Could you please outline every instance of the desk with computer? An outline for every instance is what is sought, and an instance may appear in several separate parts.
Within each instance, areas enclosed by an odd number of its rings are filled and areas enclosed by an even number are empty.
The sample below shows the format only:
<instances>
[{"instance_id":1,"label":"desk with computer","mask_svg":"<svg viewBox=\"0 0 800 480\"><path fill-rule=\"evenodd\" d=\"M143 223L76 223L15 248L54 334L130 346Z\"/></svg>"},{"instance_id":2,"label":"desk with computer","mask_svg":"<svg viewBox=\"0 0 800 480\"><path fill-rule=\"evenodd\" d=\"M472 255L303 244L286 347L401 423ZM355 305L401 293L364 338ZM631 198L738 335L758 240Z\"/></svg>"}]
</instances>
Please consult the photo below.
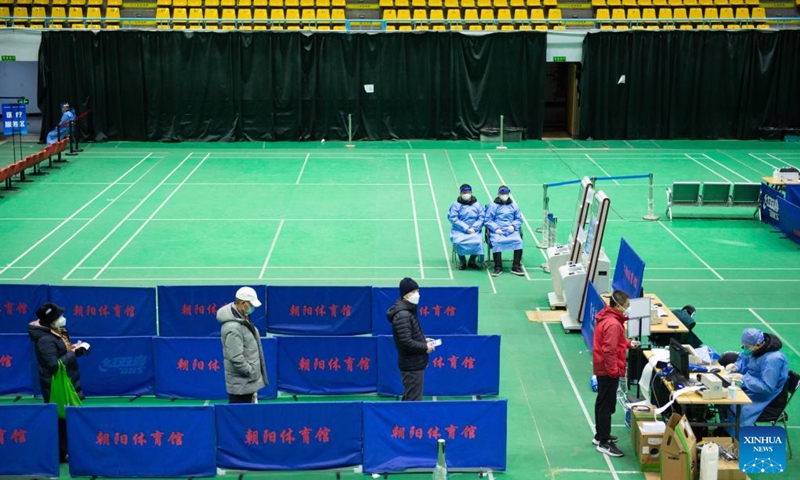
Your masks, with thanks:
<instances>
[{"instance_id":1,"label":"desk with computer","mask_svg":"<svg viewBox=\"0 0 800 480\"><path fill-rule=\"evenodd\" d=\"M707 418L698 419L696 415L689 415L690 423L693 427L734 427L736 439L738 436L742 405L753 403L748 396L739 388L719 374L722 369L718 366L704 366L689 362L694 353L690 346L680 344L676 339L671 339L669 347L669 365L661 361L655 363L653 382L659 379L670 399L674 399L673 408L684 414L689 414L686 410L696 407L716 407L720 421L709 422ZM667 399L657 393L660 389L653 384L654 402L658 407L667 404ZM724 410L733 408L735 415L734 422L724 421ZM649 360L655 353L649 350L644 356Z\"/></svg>"}]
</instances>

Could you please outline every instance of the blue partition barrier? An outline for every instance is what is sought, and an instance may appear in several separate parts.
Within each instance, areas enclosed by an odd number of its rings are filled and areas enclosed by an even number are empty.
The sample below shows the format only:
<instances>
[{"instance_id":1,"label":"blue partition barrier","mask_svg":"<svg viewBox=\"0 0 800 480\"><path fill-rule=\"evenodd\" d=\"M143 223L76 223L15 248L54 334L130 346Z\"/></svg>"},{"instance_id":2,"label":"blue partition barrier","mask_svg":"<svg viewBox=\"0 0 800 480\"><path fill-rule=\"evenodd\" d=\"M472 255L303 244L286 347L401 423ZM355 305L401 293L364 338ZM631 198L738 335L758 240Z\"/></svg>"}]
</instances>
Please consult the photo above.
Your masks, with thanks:
<instances>
[{"instance_id":1,"label":"blue partition barrier","mask_svg":"<svg viewBox=\"0 0 800 480\"><path fill-rule=\"evenodd\" d=\"M149 395L154 393L154 357L152 345L152 337L87 337L80 339L88 342L91 346L89 355L84 355L78 359L81 378L81 385L86 396L108 396Z\"/></svg>"},{"instance_id":2,"label":"blue partition barrier","mask_svg":"<svg viewBox=\"0 0 800 480\"><path fill-rule=\"evenodd\" d=\"M443 343L429 355L429 364L425 371L424 395L433 396L447 396L496 395L499 391L500 367L500 336L454 335L440 337ZM391 336L378 336L378 394L399 396L404 393L398 365L397 349Z\"/></svg>"},{"instance_id":3,"label":"blue partition barrier","mask_svg":"<svg viewBox=\"0 0 800 480\"><path fill-rule=\"evenodd\" d=\"M0 406L0 476L27 477L59 477L59 471L57 417L57 408L55 404L40 404L36 405L8 405Z\"/></svg>"},{"instance_id":4,"label":"blue partition barrier","mask_svg":"<svg viewBox=\"0 0 800 480\"><path fill-rule=\"evenodd\" d=\"M240 286L158 286L159 335L167 337L220 337L220 325L216 319L217 310L226 304L234 301L236 292ZM251 316L251 320L256 326L262 335L266 333L266 310L265 305L266 291L264 286L254 286L258 296L262 303Z\"/></svg>"},{"instance_id":5,"label":"blue partition barrier","mask_svg":"<svg viewBox=\"0 0 800 480\"><path fill-rule=\"evenodd\" d=\"M779 209L780 213L779 228L786 236L794 242L800 244L800 206L791 203L787 200L783 198L778 198Z\"/></svg>"},{"instance_id":6,"label":"blue partition barrier","mask_svg":"<svg viewBox=\"0 0 800 480\"><path fill-rule=\"evenodd\" d=\"M207 477L216 475L215 454L216 447L213 433L215 429L213 406L185 407L67 407L67 417L70 465L70 476L141 477Z\"/></svg>"},{"instance_id":7,"label":"blue partition barrier","mask_svg":"<svg viewBox=\"0 0 800 480\"><path fill-rule=\"evenodd\" d=\"M155 355L155 392L157 397L207 399L227 399L228 395L225 386L222 346L219 338L179 338L157 337L152 339ZM273 339L262 339L264 353L268 377L270 384L258 393L259 398L268 399L277 397L277 341Z\"/></svg>"},{"instance_id":8,"label":"blue partition barrier","mask_svg":"<svg viewBox=\"0 0 800 480\"><path fill-rule=\"evenodd\" d=\"M156 334L156 312L155 289L134 287L100 287L52 286L49 287L49 300L65 308L64 316L68 318L68 327L71 336L151 336Z\"/></svg>"},{"instance_id":9,"label":"blue partition barrier","mask_svg":"<svg viewBox=\"0 0 800 480\"><path fill-rule=\"evenodd\" d=\"M363 469L365 473L378 473L393 472L413 468L432 468L436 465L437 442L440 437L447 441L447 465L451 468L484 468L496 470L506 470L507 420L507 400L481 401L411 402L365 402L363 406Z\"/></svg>"},{"instance_id":10,"label":"blue partition barrier","mask_svg":"<svg viewBox=\"0 0 800 480\"><path fill-rule=\"evenodd\" d=\"M317 287L295 286L268 286L267 291L268 325L269 331L273 333L303 335L353 335L369 333L371 324L371 302L370 287Z\"/></svg>"},{"instance_id":11,"label":"blue partition barrier","mask_svg":"<svg viewBox=\"0 0 800 480\"><path fill-rule=\"evenodd\" d=\"M418 317L423 330L427 336L449 335L454 334L468 335L478 333L478 286L471 287L420 287L420 302L418 308ZM390 287L374 287L372 291L372 335L392 335L391 325L386 316L386 311L395 303L399 296L398 288Z\"/></svg>"},{"instance_id":12,"label":"blue partition barrier","mask_svg":"<svg viewBox=\"0 0 800 480\"><path fill-rule=\"evenodd\" d=\"M645 268L645 263L627 242L624 238L621 238L614 276L612 283L612 290L620 290L626 292L630 298L640 298L642 295L642 281Z\"/></svg>"},{"instance_id":13,"label":"blue partition barrier","mask_svg":"<svg viewBox=\"0 0 800 480\"><path fill-rule=\"evenodd\" d=\"M215 406L217 447L217 465L222 468L258 470L322 469L361 464L362 458L362 404L358 402L243 405L219 405Z\"/></svg>"},{"instance_id":14,"label":"blue partition barrier","mask_svg":"<svg viewBox=\"0 0 800 480\"><path fill-rule=\"evenodd\" d=\"M9 394L28 394L33 393L31 371L32 344L27 334L0 334L0 395Z\"/></svg>"},{"instance_id":15,"label":"blue partition barrier","mask_svg":"<svg viewBox=\"0 0 800 480\"><path fill-rule=\"evenodd\" d=\"M582 335L590 353L593 348L593 337L596 321L594 316L604 308L605 304L603 299L597 291L592 282L590 281L586 292L585 307L583 311L583 316L581 326Z\"/></svg>"},{"instance_id":16,"label":"blue partition barrier","mask_svg":"<svg viewBox=\"0 0 800 480\"><path fill-rule=\"evenodd\" d=\"M0 333L27 333L27 324L36 319L35 312L48 299L48 285L34 285L0 284Z\"/></svg>"},{"instance_id":17,"label":"blue partition barrier","mask_svg":"<svg viewBox=\"0 0 800 480\"><path fill-rule=\"evenodd\" d=\"M375 337L278 337L278 388L294 393L315 394L345 394L375 392L377 387L376 341Z\"/></svg>"}]
</instances>

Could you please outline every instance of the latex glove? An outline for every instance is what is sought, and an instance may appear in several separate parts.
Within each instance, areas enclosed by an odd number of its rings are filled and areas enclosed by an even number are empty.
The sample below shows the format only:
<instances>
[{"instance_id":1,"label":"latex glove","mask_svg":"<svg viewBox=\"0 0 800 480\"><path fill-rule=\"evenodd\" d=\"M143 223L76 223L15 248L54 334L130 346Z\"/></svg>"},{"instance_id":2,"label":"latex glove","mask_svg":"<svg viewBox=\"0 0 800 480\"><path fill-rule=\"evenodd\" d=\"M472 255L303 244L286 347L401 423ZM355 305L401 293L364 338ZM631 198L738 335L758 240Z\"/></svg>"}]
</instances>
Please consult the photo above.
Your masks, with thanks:
<instances>
[{"instance_id":1,"label":"latex glove","mask_svg":"<svg viewBox=\"0 0 800 480\"><path fill-rule=\"evenodd\" d=\"M725 368L726 372L731 373L736 372L737 370L736 364L732 363L725 366Z\"/></svg>"},{"instance_id":2,"label":"latex glove","mask_svg":"<svg viewBox=\"0 0 800 480\"><path fill-rule=\"evenodd\" d=\"M743 375L739 373L730 373L728 376L729 380L731 381L738 386L739 384L740 386L743 380Z\"/></svg>"},{"instance_id":3,"label":"latex glove","mask_svg":"<svg viewBox=\"0 0 800 480\"><path fill-rule=\"evenodd\" d=\"M476 233L474 232L476 231L472 228L468 228L467 231L467 233L472 234Z\"/></svg>"},{"instance_id":4,"label":"latex glove","mask_svg":"<svg viewBox=\"0 0 800 480\"><path fill-rule=\"evenodd\" d=\"M431 345L432 344L428 344L427 347L427 352L428 354L434 351L435 349L436 348Z\"/></svg>"},{"instance_id":5,"label":"latex glove","mask_svg":"<svg viewBox=\"0 0 800 480\"><path fill-rule=\"evenodd\" d=\"M632 340L631 343L631 348L636 349L640 348L641 346L641 342L636 340Z\"/></svg>"},{"instance_id":6,"label":"latex glove","mask_svg":"<svg viewBox=\"0 0 800 480\"><path fill-rule=\"evenodd\" d=\"M503 235L504 233L503 229L501 228L499 228L494 232L499 235Z\"/></svg>"},{"instance_id":7,"label":"latex glove","mask_svg":"<svg viewBox=\"0 0 800 480\"><path fill-rule=\"evenodd\" d=\"M513 233L514 232L514 228L513 226L509 226L508 225L507 230L509 233Z\"/></svg>"}]
</instances>

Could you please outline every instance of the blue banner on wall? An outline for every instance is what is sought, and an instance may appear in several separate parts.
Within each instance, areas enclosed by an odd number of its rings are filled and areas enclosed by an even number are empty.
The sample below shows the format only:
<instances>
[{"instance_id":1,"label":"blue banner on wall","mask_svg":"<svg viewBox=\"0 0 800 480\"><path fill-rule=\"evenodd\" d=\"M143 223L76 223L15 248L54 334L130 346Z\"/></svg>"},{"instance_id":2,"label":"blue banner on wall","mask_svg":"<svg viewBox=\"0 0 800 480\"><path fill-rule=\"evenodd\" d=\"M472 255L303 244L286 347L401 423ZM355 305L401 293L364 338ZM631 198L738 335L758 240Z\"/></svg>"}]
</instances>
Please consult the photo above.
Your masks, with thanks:
<instances>
[{"instance_id":1,"label":"blue banner on wall","mask_svg":"<svg viewBox=\"0 0 800 480\"><path fill-rule=\"evenodd\" d=\"M278 337L278 388L292 393L315 394L345 394L375 392L377 387L376 341L375 337Z\"/></svg>"},{"instance_id":2,"label":"blue banner on wall","mask_svg":"<svg viewBox=\"0 0 800 480\"><path fill-rule=\"evenodd\" d=\"M141 477L169 477L214 476L216 472L215 458L214 417L213 407L71 407L67 409L70 476Z\"/></svg>"},{"instance_id":3,"label":"blue banner on wall","mask_svg":"<svg viewBox=\"0 0 800 480\"><path fill-rule=\"evenodd\" d=\"M154 356L152 346L152 337L92 337L80 338L72 336L76 340L87 341L91 346L89 355L84 355L78 359L81 377L81 382L84 392L87 396L106 396L149 395L154 393Z\"/></svg>"},{"instance_id":4,"label":"blue banner on wall","mask_svg":"<svg viewBox=\"0 0 800 480\"><path fill-rule=\"evenodd\" d=\"M35 312L41 305L47 301L48 285L30 285L0 284L0 333L27 333L27 324L36 319Z\"/></svg>"},{"instance_id":5,"label":"blue banner on wall","mask_svg":"<svg viewBox=\"0 0 800 480\"><path fill-rule=\"evenodd\" d=\"M418 316L422 329L428 337L443 335L469 335L478 333L478 287L420 287L420 302L418 308ZM386 311L399 299L399 292L397 288L389 287L376 287L372 289L373 295L372 303L373 307L373 314L372 331L373 335L392 335L392 327L386 316Z\"/></svg>"},{"instance_id":6,"label":"blue banner on wall","mask_svg":"<svg viewBox=\"0 0 800 480\"><path fill-rule=\"evenodd\" d=\"M219 405L215 406L217 447L217 464L222 468L257 470L322 469L361 464L362 458L362 402L313 403L253 405Z\"/></svg>"},{"instance_id":7,"label":"blue banner on wall","mask_svg":"<svg viewBox=\"0 0 800 480\"><path fill-rule=\"evenodd\" d=\"M37 405L5 405L0 408L0 476L27 477L59 477L57 414L56 404L39 404Z\"/></svg>"},{"instance_id":8,"label":"blue banner on wall","mask_svg":"<svg viewBox=\"0 0 800 480\"><path fill-rule=\"evenodd\" d=\"M267 290L268 325L269 331L274 333L304 335L353 335L369 333L371 324L371 302L370 287L339 287L269 286Z\"/></svg>"},{"instance_id":9,"label":"blue banner on wall","mask_svg":"<svg viewBox=\"0 0 800 480\"><path fill-rule=\"evenodd\" d=\"M220 325L216 319L217 310L226 304L235 300L235 294L240 286L158 286L159 325L159 335L169 337L220 337ZM265 286L254 286L262 306L257 308L251 316L251 320L262 335L266 333L265 301L266 297Z\"/></svg>"},{"instance_id":10,"label":"blue banner on wall","mask_svg":"<svg viewBox=\"0 0 800 480\"><path fill-rule=\"evenodd\" d=\"M779 220L780 216L778 199L783 197L782 196L779 191L762 183L761 185L760 202L760 213L761 221L777 228L779 227Z\"/></svg>"},{"instance_id":11,"label":"blue banner on wall","mask_svg":"<svg viewBox=\"0 0 800 480\"><path fill-rule=\"evenodd\" d=\"M32 343L28 335L20 334L0 334L0 395L11 394L33 394L31 371Z\"/></svg>"},{"instance_id":12,"label":"blue banner on wall","mask_svg":"<svg viewBox=\"0 0 800 480\"><path fill-rule=\"evenodd\" d=\"M624 238L621 238L619 251L615 268L614 277L612 283L612 291L621 290L629 294L629 298L640 298L642 295L642 281L645 268L645 263L637 253L631 247Z\"/></svg>"},{"instance_id":13,"label":"blue banner on wall","mask_svg":"<svg viewBox=\"0 0 800 480\"><path fill-rule=\"evenodd\" d=\"M228 399L225 383L222 346L219 338L175 338L157 337L152 339L156 362L155 375L156 396L170 398L217 399ZM264 353L268 377L270 384L257 393L260 399L277 398L277 341L273 339L262 339Z\"/></svg>"},{"instance_id":14,"label":"blue banner on wall","mask_svg":"<svg viewBox=\"0 0 800 480\"><path fill-rule=\"evenodd\" d=\"M429 354L429 363L425 371L424 395L433 396L447 396L496 395L499 391L500 363L500 336L455 335L440 337L443 343ZM391 336L378 336L378 394L399 396L404 393L398 365L397 349Z\"/></svg>"},{"instance_id":15,"label":"blue banner on wall","mask_svg":"<svg viewBox=\"0 0 800 480\"><path fill-rule=\"evenodd\" d=\"M436 465L437 442L440 437L447 442L447 466L453 468L485 468L504 471L506 467L507 424L507 400L483 401L411 402L365 402L363 419L363 469L365 473L379 473L399 471L411 468L422 468L431 469Z\"/></svg>"},{"instance_id":16,"label":"blue banner on wall","mask_svg":"<svg viewBox=\"0 0 800 480\"><path fill-rule=\"evenodd\" d=\"M800 206L797 206L782 198L778 199L780 214L779 228L786 236L796 243L800 243Z\"/></svg>"},{"instance_id":17,"label":"blue banner on wall","mask_svg":"<svg viewBox=\"0 0 800 480\"><path fill-rule=\"evenodd\" d=\"M131 336L151 336L156 334L156 315L155 288L123 287L89 287L67 286L49 286L49 299L66 310L64 316L68 318L68 327L71 336Z\"/></svg>"},{"instance_id":18,"label":"blue banner on wall","mask_svg":"<svg viewBox=\"0 0 800 480\"><path fill-rule=\"evenodd\" d=\"M605 304L603 299L597 291L591 280L588 284L581 327L583 337L590 352L593 350L593 337L596 321L594 316L604 308Z\"/></svg>"}]
</instances>

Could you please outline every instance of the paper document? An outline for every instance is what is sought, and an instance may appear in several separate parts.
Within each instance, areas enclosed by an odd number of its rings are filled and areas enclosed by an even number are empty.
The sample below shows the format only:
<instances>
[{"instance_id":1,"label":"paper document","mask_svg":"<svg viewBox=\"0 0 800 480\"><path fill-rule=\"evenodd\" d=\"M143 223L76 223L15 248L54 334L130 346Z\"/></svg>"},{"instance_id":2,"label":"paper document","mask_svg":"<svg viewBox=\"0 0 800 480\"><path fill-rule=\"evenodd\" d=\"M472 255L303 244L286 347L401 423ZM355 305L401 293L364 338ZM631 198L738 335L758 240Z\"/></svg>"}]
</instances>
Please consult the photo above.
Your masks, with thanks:
<instances>
[{"instance_id":1,"label":"paper document","mask_svg":"<svg viewBox=\"0 0 800 480\"><path fill-rule=\"evenodd\" d=\"M435 347L441 346L442 344L442 340L440 339L435 339L429 342L428 341L428 345Z\"/></svg>"}]
</instances>

